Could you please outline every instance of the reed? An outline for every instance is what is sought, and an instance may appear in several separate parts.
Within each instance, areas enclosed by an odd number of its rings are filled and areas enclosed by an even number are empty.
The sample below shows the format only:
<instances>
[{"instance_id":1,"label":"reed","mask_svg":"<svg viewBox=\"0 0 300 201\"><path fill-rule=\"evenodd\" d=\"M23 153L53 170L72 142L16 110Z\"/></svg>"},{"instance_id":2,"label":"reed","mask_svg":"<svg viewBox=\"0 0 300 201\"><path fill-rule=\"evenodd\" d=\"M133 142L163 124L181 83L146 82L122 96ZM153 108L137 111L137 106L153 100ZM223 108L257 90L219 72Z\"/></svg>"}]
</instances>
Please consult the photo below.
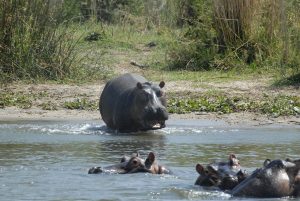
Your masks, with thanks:
<instances>
[{"instance_id":1,"label":"reed","mask_svg":"<svg viewBox=\"0 0 300 201\"><path fill-rule=\"evenodd\" d=\"M74 42L70 42L72 37L65 27L61 26L58 22L60 14L59 6L51 5L51 1L37 0L26 1L18 0L2 0L0 8L0 69L1 79L6 78L5 81L23 79L62 79L69 75L72 70L72 63L74 60Z\"/></svg>"},{"instance_id":2,"label":"reed","mask_svg":"<svg viewBox=\"0 0 300 201\"><path fill-rule=\"evenodd\" d=\"M241 43L247 38L251 35L252 25L256 9L260 7L258 5L260 1L254 0L213 0L213 9L215 28L218 33L220 40L226 45L236 45L237 43Z\"/></svg>"}]
</instances>

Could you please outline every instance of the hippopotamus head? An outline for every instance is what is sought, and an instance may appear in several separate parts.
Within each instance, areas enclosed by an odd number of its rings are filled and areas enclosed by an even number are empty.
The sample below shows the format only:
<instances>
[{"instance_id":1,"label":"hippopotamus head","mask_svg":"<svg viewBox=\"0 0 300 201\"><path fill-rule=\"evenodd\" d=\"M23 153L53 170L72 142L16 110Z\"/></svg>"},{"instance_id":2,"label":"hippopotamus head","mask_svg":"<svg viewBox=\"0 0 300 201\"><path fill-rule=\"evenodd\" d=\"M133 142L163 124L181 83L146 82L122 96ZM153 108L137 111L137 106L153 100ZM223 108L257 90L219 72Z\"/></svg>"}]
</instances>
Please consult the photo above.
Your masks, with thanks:
<instances>
[{"instance_id":1,"label":"hippopotamus head","mask_svg":"<svg viewBox=\"0 0 300 201\"><path fill-rule=\"evenodd\" d=\"M146 160L142 159L138 153L134 153L131 157L126 156L122 157L120 163L102 168L103 167L94 167L89 169L88 173L91 174L105 173L118 174L127 174L132 173L145 172L155 174L166 174L170 173L170 171L156 162L154 153L150 152L147 157Z\"/></svg>"},{"instance_id":2,"label":"hippopotamus head","mask_svg":"<svg viewBox=\"0 0 300 201\"><path fill-rule=\"evenodd\" d=\"M227 162L222 162L214 163L210 164L205 167L199 164L196 165L196 171L200 174L195 183L195 185L205 186L210 187L217 187L223 190L228 190L233 188L246 177L246 173L245 172L241 170L240 166L239 161L235 155L234 154L230 154Z\"/></svg>"},{"instance_id":3,"label":"hippopotamus head","mask_svg":"<svg viewBox=\"0 0 300 201\"><path fill-rule=\"evenodd\" d=\"M162 90L165 84L162 80L158 86L149 82L142 83L138 82L135 88L132 93L133 93L133 106L131 109L131 115L130 115L133 120L139 124L140 130L146 130L157 129L165 127L165 122L168 118L168 113L166 109L166 100L164 92Z\"/></svg>"},{"instance_id":4,"label":"hippopotamus head","mask_svg":"<svg viewBox=\"0 0 300 201\"><path fill-rule=\"evenodd\" d=\"M232 195L237 196L260 197L282 197L291 195L292 191L292 187L289 176L287 170L295 166L295 164L289 161L281 160L276 160L270 161L268 158L264 163L264 167L256 170L248 177L242 182L238 185L232 190Z\"/></svg>"}]
</instances>

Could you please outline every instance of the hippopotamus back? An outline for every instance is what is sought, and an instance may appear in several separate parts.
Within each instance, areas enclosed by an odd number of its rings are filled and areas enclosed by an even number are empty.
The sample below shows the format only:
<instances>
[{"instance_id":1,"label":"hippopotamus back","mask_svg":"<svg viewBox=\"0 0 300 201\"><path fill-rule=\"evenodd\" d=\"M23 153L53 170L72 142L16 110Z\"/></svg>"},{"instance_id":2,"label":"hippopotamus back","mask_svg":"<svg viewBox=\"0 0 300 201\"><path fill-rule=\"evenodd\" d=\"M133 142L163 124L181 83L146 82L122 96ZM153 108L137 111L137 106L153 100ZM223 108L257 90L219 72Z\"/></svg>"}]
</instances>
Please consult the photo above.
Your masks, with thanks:
<instances>
[{"instance_id":1,"label":"hippopotamus back","mask_svg":"<svg viewBox=\"0 0 300 201\"><path fill-rule=\"evenodd\" d=\"M143 76L127 73L111 80L107 82L106 86L104 88L100 98L99 108L103 120L109 128L123 132L128 132L153 129L156 124L159 124L159 129L165 126L164 122L169 118L166 109L166 103L164 94L161 89L164 85L164 82L160 82L159 86L148 82Z\"/></svg>"},{"instance_id":2,"label":"hippopotamus back","mask_svg":"<svg viewBox=\"0 0 300 201\"><path fill-rule=\"evenodd\" d=\"M287 171L290 168L292 168L296 165L293 163L288 161L278 160L280 159L271 161L267 159L264 163L264 167L256 170L248 177L234 188L231 193L234 196L260 197L265 198L291 196L293 189L292 184Z\"/></svg>"}]
</instances>

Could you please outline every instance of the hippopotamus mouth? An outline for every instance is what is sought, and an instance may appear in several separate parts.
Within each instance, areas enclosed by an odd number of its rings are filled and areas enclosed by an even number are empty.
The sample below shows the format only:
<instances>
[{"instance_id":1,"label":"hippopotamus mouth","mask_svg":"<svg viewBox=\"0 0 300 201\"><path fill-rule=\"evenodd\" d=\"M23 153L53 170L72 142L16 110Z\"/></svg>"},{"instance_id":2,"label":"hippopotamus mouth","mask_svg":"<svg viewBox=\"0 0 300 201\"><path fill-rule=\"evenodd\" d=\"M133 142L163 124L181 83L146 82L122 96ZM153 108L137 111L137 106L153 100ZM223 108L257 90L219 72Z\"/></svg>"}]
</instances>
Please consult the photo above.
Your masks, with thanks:
<instances>
[{"instance_id":1,"label":"hippopotamus mouth","mask_svg":"<svg viewBox=\"0 0 300 201\"><path fill-rule=\"evenodd\" d=\"M157 120L155 121L147 121L145 122L146 128L146 129L157 130L155 129L160 129L166 127L165 122L164 120L157 121Z\"/></svg>"}]
</instances>

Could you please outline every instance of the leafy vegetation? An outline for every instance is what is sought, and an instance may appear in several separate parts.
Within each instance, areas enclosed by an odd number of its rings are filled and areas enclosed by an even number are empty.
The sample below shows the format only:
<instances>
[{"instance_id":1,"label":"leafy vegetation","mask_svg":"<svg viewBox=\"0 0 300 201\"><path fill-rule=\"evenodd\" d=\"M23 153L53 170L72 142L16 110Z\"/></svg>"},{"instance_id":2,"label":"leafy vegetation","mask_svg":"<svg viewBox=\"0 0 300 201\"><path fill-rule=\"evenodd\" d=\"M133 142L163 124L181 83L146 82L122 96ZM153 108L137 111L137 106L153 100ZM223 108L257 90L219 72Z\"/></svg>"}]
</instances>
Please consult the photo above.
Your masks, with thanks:
<instances>
[{"instance_id":1,"label":"leafy vegetation","mask_svg":"<svg viewBox=\"0 0 300 201\"><path fill-rule=\"evenodd\" d=\"M221 0L215 0L213 1L191 1L192 8L198 15L194 16L190 25L169 55L172 61L168 68L171 69L178 69L183 68L191 70L207 70L214 69L227 70L235 68L253 68L257 69L264 68L283 70L293 69L294 72L299 72L299 68L300 60L294 56L299 54L299 39L300 31L299 20L294 20L299 18L299 1L295 0L289 1L275 1L269 0L265 1L247 0L235 0L231 1ZM200 9L205 12L199 12Z\"/></svg>"},{"instance_id":2,"label":"leafy vegetation","mask_svg":"<svg viewBox=\"0 0 300 201\"><path fill-rule=\"evenodd\" d=\"M0 85L7 85L11 82L20 80L32 83L50 81L57 83L83 83L109 79L116 73L123 72L123 66L130 68L133 64L148 78L155 81L163 79L170 81L188 80L203 84L209 81L225 83L234 80L261 78L270 79L276 87L289 85L299 88L300 54L300 27L299 0L284 1L280 0L231 0L214 0L210 1L202 0L141 0L78 0L50 1L34 0L30 1L4 0L0 7ZM258 97L244 97L240 95L234 97L224 94L205 93L200 96L189 95L185 97L170 94L169 109L171 113L205 112L230 113L244 111L265 113L273 116L284 115L299 115L299 97L278 95ZM71 109L94 110L98 109L98 101L80 96L75 97L70 101L59 102L51 101L49 94L14 92L2 90L0 94L0 108L14 106L22 108L29 108L36 106L44 110Z\"/></svg>"},{"instance_id":3,"label":"leafy vegetation","mask_svg":"<svg viewBox=\"0 0 300 201\"><path fill-rule=\"evenodd\" d=\"M97 110L98 108L98 102L96 101L91 101L85 98L81 98L83 99L77 99L74 101L68 101L64 102L64 108L74 110L74 109L87 110Z\"/></svg>"},{"instance_id":4,"label":"leafy vegetation","mask_svg":"<svg viewBox=\"0 0 300 201\"><path fill-rule=\"evenodd\" d=\"M2 19L0 23L0 79L2 83L14 80L30 80L34 82L41 80L53 80L73 82L84 82L109 78L114 72L115 65L119 64L113 56L114 51L128 52L133 55L137 55L144 49L140 46L154 41L157 46L154 53L144 61L144 65L154 70L186 70L191 71L245 69L249 68L255 71L261 69L276 69L282 74L298 73L300 64L299 55L300 31L299 0L286 1L260 0L235 0L231 1L221 0L206 1L202 0L156 0L152 1L124 0L105 1L101 0L82 0L48 1L34 0L29 2L25 1L12 1L4 0L0 9ZM100 37L95 40L86 39L93 33Z\"/></svg>"},{"instance_id":5,"label":"leafy vegetation","mask_svg":"<svg viewBox=\"0 0 300 201\"><path fill-rule=\"evenodd\" d=\"M263 97L257 97L255 98L247 96L235 95L231 96L220 92L215 91L213 92L207 92L200 95L195 93L187 95L183 93L179 94L173 93L168 94L168 111L171 113L176 113L180 114L193 112L198 113L215 112L213 113L224 114L239 112L255 112L269 115L273 117L292 115L300 115L300 97L296 96L278 95L263 95ZM10 92L4 92L0 94L0 108L10 107L13 106L24 109L31 108L37 100L41 101L43 102L36 106L44 110L57 110L61 108L73 110L89 110L94 111L98 110L98 100L95 100L87 98L75 98L71 101L66 101L59 103L53 102L49 100L50 95L46 93L24 93L20 92L16 93Z\"/></svg>"},{"instance_id":6,"label":"leafy vegetation","mask_svg":"<svg viewBox=\"0 0 300 201\"><path fill-rule=\"evenodd\" d=\"M5 93L1 93L0 96L0 108L2 108L10 106L16 106L20 108L25 109L31 108L32 104L32 102L31 97L26 94L22 93L18 93L9 92Z\"/></svg>"},{"instance_id":7,"label":"leafy vegetation","mask_svg":"<svg viewBox=\"0 0 300 201\"><path fill-rule=\"evenodd\" d=\"M55 15L57 12L52 9L49 0L48 2L36 0L34 1L3 1L0 10L2 18L0 25L0 36L1 40L0 49L0 58L1 76L13 79L33 79L33 80L41 78L52 79L61 79L70 74L72 64L75 59L73 53L74 46L75 42L69 32L64 27L59 27L55 20Z\"/></svg>"},{"instance_id":8,"label":"leafy vegetation","mask_svg":"<svg viewBox=\"0 0 300 201\"><path fill-rule=\"evenodd\" d=\"M184 113L197 112L215 112L223 114L238 112L254 112L266 114L271 115L274 117L289 115L300 115L300 98L295 96L274 96L274 97L266 95L262 98L257 100L254 100L249 97L236 96L232 97L223 94L215 95L205 94L200 97L194 98L173 98L169 100L168 107L170 113L178 113L180 114Z\"/></svg>"}]
</instances>

